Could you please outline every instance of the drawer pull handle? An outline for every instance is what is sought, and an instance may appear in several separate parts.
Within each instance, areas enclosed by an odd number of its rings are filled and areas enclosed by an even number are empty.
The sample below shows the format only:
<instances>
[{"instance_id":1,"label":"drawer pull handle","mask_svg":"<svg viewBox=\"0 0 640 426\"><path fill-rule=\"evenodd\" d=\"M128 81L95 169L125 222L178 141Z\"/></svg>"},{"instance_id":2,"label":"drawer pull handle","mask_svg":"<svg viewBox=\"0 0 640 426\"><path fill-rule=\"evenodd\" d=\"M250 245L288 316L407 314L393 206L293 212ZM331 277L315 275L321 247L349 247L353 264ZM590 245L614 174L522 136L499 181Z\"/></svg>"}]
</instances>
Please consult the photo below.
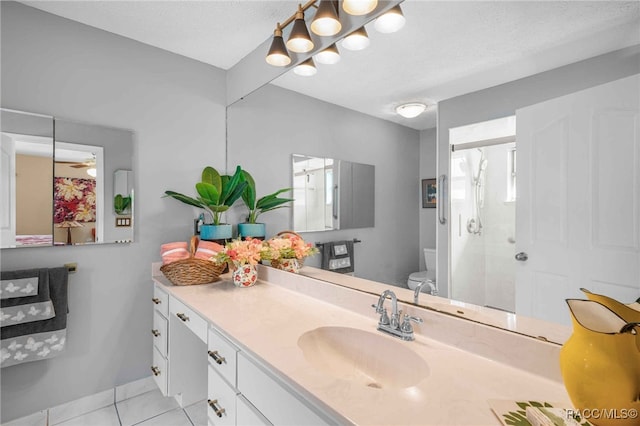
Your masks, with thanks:
<instances>
[{"instance_id":1,"label":"drawer pull handle","mask_svg":"<svg viewBox=\"0 0 640 426\"><path fill-rule=\"evenodd\" d=\"M209 356L218 364L220 365L224 362L226 362L226 359L218 354L218 351L208 351Z\"/></svg>"},{"instance_id":2,"label":"drawer pull handle","mask_svg":"<svg viewBox=\"0 0 640 426\"><path fill-rule=\"evenodd\" d=\"M208 400L208 404L214 411L216 415L220 418L222 417L222 414L226 412L226 410L218 405L218 403L217 399L213 399L215 400Z\"/></svg>"},{"instance_id":3,"label":"drawer pull handle","mask_svg":"<svg viewBox=\"0 0 640 426\"><path fill-rule=\"evenodd\" d=\"M155 366L153 366L152 365L151 370L154 376L159 376L161 373L159 368Z\"/></svg>"},{"instance_id":4,"label":"drawer pull handle","mask_svg":"<svg viewBox=\"0 0 640 426\"><path fill-rule=\"evenodd\" d=\"M152 329L151 331L153 335L153 336L158 337L160 336L160 332L156 329Z\"/></svg>"},{"instance_id":5,"label":"drawer pull handle","mask_svg":"<svg viewBox=\"0 0 640 426\"><path fill-rule=\"evenodd\" d=\"M183 313L176 313L176 316L184 322L189 321L189 317L187 316Z\"/></svg>"},{"instance_id":6,"label":"drawer pull handle","mask_svg":"<svg viewBox=\"0 0 640 426\"><path fill-rule=\"evenodd\" d=\"M161 300L159 298L153 297L155 298L152 298L153 303L156 304L156 305L161 303Z\"/></svg>"}]
</instances>

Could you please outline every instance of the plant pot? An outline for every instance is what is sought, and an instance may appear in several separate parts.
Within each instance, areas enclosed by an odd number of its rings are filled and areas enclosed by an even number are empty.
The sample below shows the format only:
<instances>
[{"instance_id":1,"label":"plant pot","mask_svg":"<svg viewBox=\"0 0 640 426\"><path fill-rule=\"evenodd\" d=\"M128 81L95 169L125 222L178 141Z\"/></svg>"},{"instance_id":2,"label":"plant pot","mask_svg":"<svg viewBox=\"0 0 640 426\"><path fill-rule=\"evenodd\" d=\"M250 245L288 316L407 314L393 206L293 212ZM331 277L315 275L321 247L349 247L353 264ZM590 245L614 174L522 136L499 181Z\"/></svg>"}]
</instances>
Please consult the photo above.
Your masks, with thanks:
<instances>
[{"instance_id":1,"label":"plant pot","mask_svg":"<svg viewBox=\"0 0 640 426\"><path fill-rule=\"evenodd\" d=\"M249 237L259 239L264 239L266 235L266 225L263 223L238 223L238 236L243 239Z\"/></svg>"},{"instance_id":2,"label":"plant pot","mask_svg":"<svg viewBox=\"0 0 640 426\"><path fill-rule=\"evenodd\" d=\"M200 238L203 240L214 241L227 240L232 239L232 224L223 224L217 225L209 224L205 224L200 226Z\"/></svg>"},{"instance_id":3,"label":"plant pot","mask_svg":"<svg viewBox=\"0 0 640 426\"><path fill-rule=\"evenodd\" d=\"M257 279L257 271L255 266L250 264L244 264L236 267L232 273L232 281L236 287L248 287L252 286L256 283Z\"/></svg>"}]
</instances>

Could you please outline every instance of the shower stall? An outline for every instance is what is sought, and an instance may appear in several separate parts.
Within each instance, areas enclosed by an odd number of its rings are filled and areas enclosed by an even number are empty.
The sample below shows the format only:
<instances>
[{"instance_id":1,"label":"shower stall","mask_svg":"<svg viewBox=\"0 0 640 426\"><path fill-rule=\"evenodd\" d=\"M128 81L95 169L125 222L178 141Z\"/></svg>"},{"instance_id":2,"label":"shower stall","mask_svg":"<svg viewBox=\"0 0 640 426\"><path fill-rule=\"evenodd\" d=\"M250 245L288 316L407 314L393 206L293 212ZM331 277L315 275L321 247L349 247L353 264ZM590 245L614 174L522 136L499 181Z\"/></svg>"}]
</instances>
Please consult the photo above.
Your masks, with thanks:
<instances>
[{"instance_id":1,"label":"shower stall","mask_svg":"<svg viewBox=\"0 0 640 426\"><path fill-rule=\"evenodd\" d=\"M515 239L515 191L516 165L515 118L510 117L498 123L491 122L472 125L475 129L461 128L451 130L452 148L450 158L450 257L450 295L453 299L512 312L515 312L515 281L516 265L514 261Z\"/></svg>"}]
</instances>

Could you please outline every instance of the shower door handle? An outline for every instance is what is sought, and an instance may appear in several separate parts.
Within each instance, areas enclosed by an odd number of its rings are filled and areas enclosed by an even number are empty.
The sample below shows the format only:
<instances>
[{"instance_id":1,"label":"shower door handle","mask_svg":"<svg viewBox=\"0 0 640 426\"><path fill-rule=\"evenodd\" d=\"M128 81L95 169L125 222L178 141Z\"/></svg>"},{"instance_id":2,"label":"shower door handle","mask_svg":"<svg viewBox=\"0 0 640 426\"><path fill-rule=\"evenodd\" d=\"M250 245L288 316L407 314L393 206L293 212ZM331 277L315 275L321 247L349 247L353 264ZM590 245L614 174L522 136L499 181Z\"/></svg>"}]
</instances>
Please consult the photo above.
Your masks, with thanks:
<instances>
[{"instance_id":1,"label":"shower door handle","mask_svg":"<svg viewBox=\"0 0 640 426\"><path fill-rule=\"evenodd\" d=\"M518 261L527 261L528 259L528 257L527 253L523 252L520 252L515 255L515 259Z\"/></svg>"},{"instance_id":2,"label":"shower door handle","mask_svg":"<svg viewBox=\"0 0 640 426\"><path fill-rule=\"evenodd\" d=\"M438 219L441 224L446 224L445 211L445 189L446 175L439 175L437 186L438 195L437 199L438 215Z\"/></svg>"}]
</instances>

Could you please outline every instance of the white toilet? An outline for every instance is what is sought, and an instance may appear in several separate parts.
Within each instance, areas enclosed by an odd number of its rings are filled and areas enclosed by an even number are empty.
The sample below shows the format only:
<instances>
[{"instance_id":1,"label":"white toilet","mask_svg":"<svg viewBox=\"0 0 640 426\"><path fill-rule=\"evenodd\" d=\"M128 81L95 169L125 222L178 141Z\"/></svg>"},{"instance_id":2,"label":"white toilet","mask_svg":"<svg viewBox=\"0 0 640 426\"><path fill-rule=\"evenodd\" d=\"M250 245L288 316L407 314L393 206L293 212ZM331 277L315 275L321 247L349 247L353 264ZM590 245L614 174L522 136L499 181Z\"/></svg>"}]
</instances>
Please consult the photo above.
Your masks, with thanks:
<instances>
[{"instance_id":1,"label":"white toilet","mask_svg":"<svg viewBox=\"0 0 640 426\"><path fill-rule=\"evenodd\" d=\"M424 248L423 250L426 267L426 271L414 272L409 276L407 284L410 290L415 290L420 283L430 280L434 283L436 282L436 250ZM430 293L431 289L429 285L425 285L421 288L421 292Z\"/></svg>"}]
</instances>

